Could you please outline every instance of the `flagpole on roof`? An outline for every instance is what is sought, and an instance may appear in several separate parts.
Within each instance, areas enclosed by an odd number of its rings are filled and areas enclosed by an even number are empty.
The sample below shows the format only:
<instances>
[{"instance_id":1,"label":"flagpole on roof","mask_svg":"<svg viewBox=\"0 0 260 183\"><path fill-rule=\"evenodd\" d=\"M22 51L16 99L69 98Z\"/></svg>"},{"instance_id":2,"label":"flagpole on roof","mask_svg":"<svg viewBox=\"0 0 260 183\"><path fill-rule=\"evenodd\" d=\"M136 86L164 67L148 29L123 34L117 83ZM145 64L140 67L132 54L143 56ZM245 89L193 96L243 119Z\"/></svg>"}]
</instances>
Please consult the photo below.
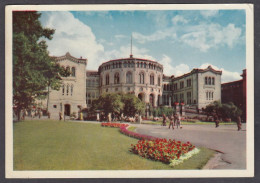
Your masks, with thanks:
<instances>
[{"instance_id":1,"label":"flagpole on roof","mask_svg":"<svg viewBox=\"0 0 260 183\"><path fill-rule=\"evenodd\" d=\"M132 49L132 32L131 35L131 41L130 54L130 58L133 58Z\"/></svg>"}]
</instances>

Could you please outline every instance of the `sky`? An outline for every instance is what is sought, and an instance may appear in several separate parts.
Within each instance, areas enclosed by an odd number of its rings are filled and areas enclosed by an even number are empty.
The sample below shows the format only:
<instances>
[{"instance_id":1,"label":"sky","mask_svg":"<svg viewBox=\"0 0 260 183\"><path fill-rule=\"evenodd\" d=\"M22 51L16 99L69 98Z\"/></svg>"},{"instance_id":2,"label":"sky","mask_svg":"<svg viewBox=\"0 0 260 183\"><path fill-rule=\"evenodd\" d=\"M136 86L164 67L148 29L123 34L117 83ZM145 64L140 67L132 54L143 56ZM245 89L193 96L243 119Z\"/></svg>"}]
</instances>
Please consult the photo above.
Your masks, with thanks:
<instances>
[{"instance_id":1,"label":"sky","mask_svg":"<svg viewBox=\"0 0 260 183\"><path fill-rule=\"evenodd\" d=\"M75 57L82 57L88 59L87 70L97 70L100 64L113 59L126 58L130 56L131 35L133 44L132 49L133 57L138 58L150 59L161 63L164 67L164 74L179 76L190 71L194 68L206 68L209 64L214 68L222 71L222 83L241 79L242 70L246 67L246 50L245 29L246 25L245 16L245 10L180 10L120 11L43 11L40 20L43 26L55 29L55 33L52 40L47 40L48 50L52 56L60 56L64 55L68 52Z\"/></svg>"}]
</instances>

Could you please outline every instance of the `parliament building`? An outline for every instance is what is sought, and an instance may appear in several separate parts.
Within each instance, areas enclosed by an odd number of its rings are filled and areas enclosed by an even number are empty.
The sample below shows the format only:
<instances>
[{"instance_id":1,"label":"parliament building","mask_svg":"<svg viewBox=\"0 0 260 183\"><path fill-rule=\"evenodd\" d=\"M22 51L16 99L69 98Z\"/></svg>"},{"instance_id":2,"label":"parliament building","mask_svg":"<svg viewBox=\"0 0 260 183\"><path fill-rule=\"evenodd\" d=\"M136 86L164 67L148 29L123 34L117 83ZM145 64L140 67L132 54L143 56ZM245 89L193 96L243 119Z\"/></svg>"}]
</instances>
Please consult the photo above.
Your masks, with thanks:
<instances>
[{"instance_id":1,"label":"parliament building","mask_svg":"<svg viewBox=\"0 0 260 183\"><path fill-rule=\"evenodd\" d=\"M80 109L89 108L94 100L104 93L113 92L133 93L135 95L142 101L155 107L162 106L172 106L181 103L191 109L199 110L212 102L217 100L221 101L221 79L222 71L214 70L210 65L205 69L194 69L188 73L177 77L173 76L165 76L163 73L163 65L155 61L140 58L136 58L131 54L129 58L116 59L105 62L100 65L97 71L87 70L87 59L73 57L67 52L64 56L54 57L59 64L71 71L71 76L63 78L63 83L59 91L51 90L49 95L48 110L51 114L51 118L58 118L59 111L68 116L74 112L77 113Z\"/></svg>"}]
</instances>

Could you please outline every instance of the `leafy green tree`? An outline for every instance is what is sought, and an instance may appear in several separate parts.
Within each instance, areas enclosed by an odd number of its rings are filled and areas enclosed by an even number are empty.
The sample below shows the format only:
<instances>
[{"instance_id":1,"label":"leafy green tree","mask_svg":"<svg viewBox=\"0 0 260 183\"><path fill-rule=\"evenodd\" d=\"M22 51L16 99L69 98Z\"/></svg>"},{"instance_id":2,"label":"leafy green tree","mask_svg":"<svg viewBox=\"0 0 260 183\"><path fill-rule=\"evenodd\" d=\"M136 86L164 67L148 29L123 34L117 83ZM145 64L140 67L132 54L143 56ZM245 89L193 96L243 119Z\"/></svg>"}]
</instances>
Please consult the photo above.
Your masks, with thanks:
<instances>
[{"instance_id":1,"label":"leafy green tree","mask_svg":"<svg viewBox=\"0 0 260 183\"><path fill-rule=\"evenodd\" d=\"M236 119L236 118L239 114L239 117L242 113L241 109L240 109L231 102L222 104L218 101L214 101L214 102L206 106L206 109L205 107L204 112L206 112L207 116L211 116L215 114L224 118L227 118Z\"/></svg>"},{"instance_id":2,"label":"leafy green tree","mask_svg":"<svg viewBox=\"0 0 260 183\"><path fill-rule=\"evenodd\" d=\"M222 105L223 107L222 111L223 117L227 118L236 119L237 116L241 116L242 114L242 110L240 109L235 105L233 104L235 103L230 102Z\"/></svg>"},{"instance_id":3,"label":"leafy green tree","mask_svg":"<svg viewBox=\"0 0 260 183\"><path fill-rule=\"evenodd\" d=\"M96 110L101 110L107 115L109 113L119 113L123 110L124 104L122 101L122 99L121 95L114 93L110 93L106 94L101 95L98 99L93 101L92 104L91 111L94 112Z\"/></svg>"},{"instance_id":4,"label":"leafy green tree","mask_svg":"<svg viewBox=\"0 0 260 183\"><path fill-rule=\"evenodd\" d=\"M161 116L164 114L167 116L169 116L173 114L174 114L175 111L174 108L171 107L161 106L157 108L152 108L151 111L154 117Z\"/></svg>"},{"instance_id":5,"label":"leafy green tree","mask_svg":"<svg viewBox=\"0 0 260 183\"><path fill-rule=\"evenodd\" d=\"M106 93L102 95L97 99L92 102L92 106L90 110L91 113L95 112L96 110L100 110L104 112L107 116L108 113L116 113L120 114L123 113L127 116L133 116L136 114L140 114L144 113L145 108L145 104L138 98L134 95L133 94L113 93Z\"/></svg>"},{"instance_id":6,"label":"leafy green tree","mask_svg":"<svg viewBox=\"0 0 260 183\"><path fill-rule=\"evenodd\" d=\"M204 110L203 111L208 115L206 116L211 116L215 114L218 114L216 115L221 116L223 111L222 108L222 103L221 105L220 101L214 101L214 102L206 106Z\"/></svg>"},{"instance_id":7,"label":"leafy green tree","mask_svg":"<svg viewBox=\"0 0 260 183\"><path fill-rule=\"evenodd\" d=\"M52 35L54 34L54 29L43 28L39 20L41 14L35 11L17 11L13 13L13 103L15 107L15 111L18 116L18 120L20 120L20 111L29 107L34 103L36 99L46 97L48 94L47 87L51 87L53 89L59 89L61 82L61 76L64 71L48 54L46 41L43 39L52 39Z\"/></svg>"},{"instance_id":8,"label":"leafy green tree","mask_svg":"<svg viewBox=\"0 0 260 183\"><path fill-rule=\"evenodd\" d=\"M124 104L123 113L128 116L132 116L132 117L136 115L137 114L144 114L145 108L145 103L143 102L137 97L133 94L122 94L122 101Z\"/></svg>"}]
</instances>

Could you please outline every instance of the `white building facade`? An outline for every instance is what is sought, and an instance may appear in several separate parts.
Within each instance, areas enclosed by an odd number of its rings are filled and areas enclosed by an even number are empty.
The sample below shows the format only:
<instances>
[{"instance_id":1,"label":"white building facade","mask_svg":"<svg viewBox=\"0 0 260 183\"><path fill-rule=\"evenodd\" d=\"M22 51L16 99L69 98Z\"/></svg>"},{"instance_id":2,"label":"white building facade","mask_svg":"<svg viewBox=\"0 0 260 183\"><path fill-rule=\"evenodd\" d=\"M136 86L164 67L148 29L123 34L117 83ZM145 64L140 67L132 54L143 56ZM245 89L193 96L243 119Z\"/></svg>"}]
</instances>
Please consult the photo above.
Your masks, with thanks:
<instances>
[{"instance_id":1,"label":"white building facade","mask_svg":"<svg viewBox=\"0 0 260 183\"><path fill-rule=\"evenodd\" d=\"M62 77L62 85L60 90L50 90L49 96L48 109L49 112L52 118L58 119L60 111L63 115L70 116L73 112L77 115L79 110L86 107L86 73L87 59L77 58L73 57L67 52L66 55L58 57L54 57L57 62L63 67L67 68L71 71L71 75L67 77Z\"/></svg>"},{"instance_id":2,"label":"white building facade","mask_svg":"<svg viewBox=\"0 0 260 183\"><path fill-rule=\"evenodd\" d=\"M178 77L163 75L163 65L155 61L145 59L135 58L131 55L127 58L111 60L100 65L97 71L91 71L87 70L87 59L76 58L67 53L63 56L59 57L55 57L56 61L63 67L70 69L72 75L62 78L63 84L59 91L51 90L49 95L48 110L51 114L51 118L59 118L59 112L68 116L74 113L78 113L81 109L91 107L92 101L105 93L117 93L121 92L126 93L132 93L146 103L154 107L163 106L173 107L177 103L181 103L188 107L192 107L198 109L202 108L214 101L221 101L221 78L222 72L215 70L210 66L205 69L194 69L190 72Z\"/></svg>"},{"instance_id":3,"label":"white building facade","mask_svg":"<svg viewBox=\"0 0 260 183\"><path fill-rule=\"evenodd\" d=\"M132 93L140 99L146 103L150 103L151 105L155 107L159 105L161 100L162 92L163 69L162 65L155 61L143 59L135 58L134 59L131 55L130 58L119 59L115 60L111 60L102 64L99 68L100 80L100 94L110 92L115 92Z\"/></svg>"},{"instance_id":4,"label":"white building facade","mask_svg":"<svg viewBox=\"0 0 260 183\"><path fill-rule=\"evenodd\" d=\"M205 69L194 69L189 73L183 75L172 79L172 83L173 89L172 91L173 95L173 102L183 103L188 106L194 106L198 108L199 109L206 107L206 106L214 101L221 101L221 78L222 72L220 71L214 70L211 66L207 66L209 67Z\"/></svg>"}]
</instances>

